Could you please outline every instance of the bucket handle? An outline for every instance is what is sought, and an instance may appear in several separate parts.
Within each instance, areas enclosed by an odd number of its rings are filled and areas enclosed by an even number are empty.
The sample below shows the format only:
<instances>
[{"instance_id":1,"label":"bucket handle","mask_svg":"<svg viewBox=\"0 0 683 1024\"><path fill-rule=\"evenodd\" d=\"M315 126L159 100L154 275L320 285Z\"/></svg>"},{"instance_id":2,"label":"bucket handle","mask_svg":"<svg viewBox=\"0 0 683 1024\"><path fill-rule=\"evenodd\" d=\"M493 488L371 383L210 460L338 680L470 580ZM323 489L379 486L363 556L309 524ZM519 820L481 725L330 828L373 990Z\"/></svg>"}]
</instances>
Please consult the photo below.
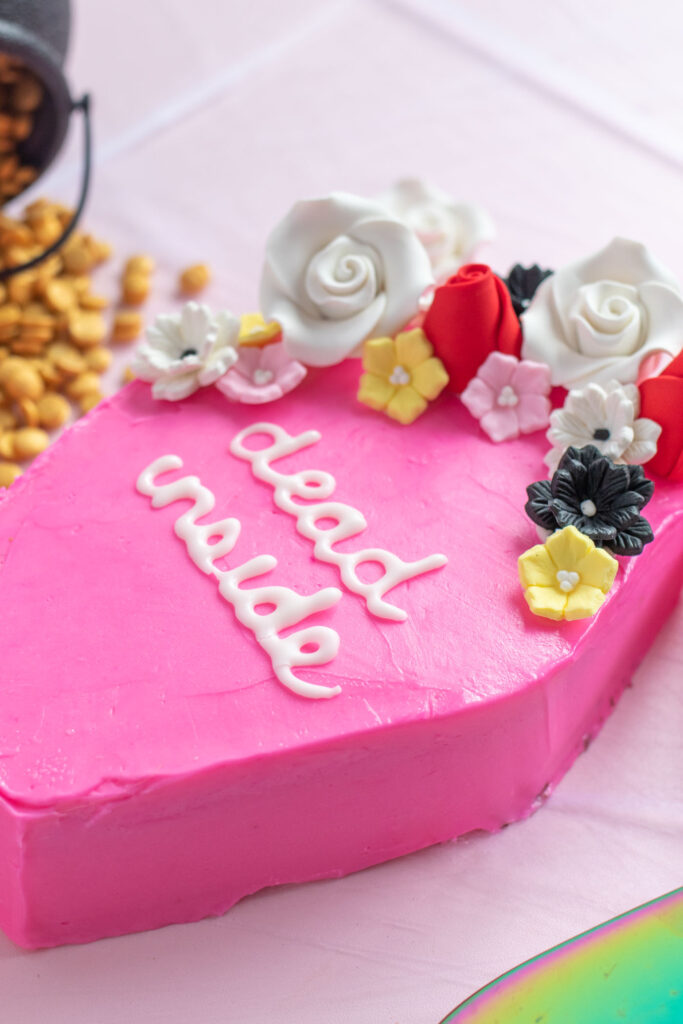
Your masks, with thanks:
<instances>
[{"instance_id":1,"label":"bucket handle","mask_svg":"<svg viewBox=\"0 0 683 1024\"><path fill-rule=\"evenodd\" d=\"M72 102L71 111L80 111L83 116L83 135L84 157L80 192L78 202L72 217L58 238L42 253L28 261L17 266L0 269L0 280L4 279L32 268L38 265L61 248L76 228L87 199L91 176L92 152L92 140L90 110L90 94L84 94L80 99Z\"/></svg>"}]
</instances>

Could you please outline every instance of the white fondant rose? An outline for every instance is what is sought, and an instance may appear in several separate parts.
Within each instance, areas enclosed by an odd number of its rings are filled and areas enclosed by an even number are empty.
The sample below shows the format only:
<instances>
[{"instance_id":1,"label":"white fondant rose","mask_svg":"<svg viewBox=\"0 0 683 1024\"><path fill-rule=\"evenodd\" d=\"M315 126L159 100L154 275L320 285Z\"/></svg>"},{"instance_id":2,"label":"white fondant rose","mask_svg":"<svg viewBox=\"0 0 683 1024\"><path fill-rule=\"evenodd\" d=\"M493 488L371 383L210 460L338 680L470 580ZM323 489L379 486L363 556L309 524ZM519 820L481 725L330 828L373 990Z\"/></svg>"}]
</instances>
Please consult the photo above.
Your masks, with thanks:
<instances>
[{"instance_id":1,"label":"white fondant rose","mask_svg":"<svg viewBox=\"0 0 683 1024\"><path fill-rule=\"evenodd\" d=\"M474 204L457 203L446 193L429 183L420 179L409 178L398 181L390 191L380 198L390 212L415 232L428 253L436 277L442 277L452 273L461 265L471 260L477 247L495 237L495 227L492 219L486 210Z\"/></svg>"},{"instance_id":2,"label":"white fondant rose","mask_svg":"<svg viewBox=\"0 0 683 1024\"><path fill-rule=\"evenodd\" d=\"M390 215L379 204L339 192L323 199L298 202L272 232L268 240L260 294L261 311L267 320L277 320L282 326L284 343L290 356L304 364L316 366L334 365L349 356L370 336L393 335L417 312L419 296L433 281L428 257L414 233Z\"/></svg>"},{"instance_id":3,"label":"white fondant rose","mask_svg":"<svg viewBox=\"0 0 683 1024\"><path fill-rule=\"evenodd\" d=\"M540 286L522 319L523 337L522 358L548 363L551 369L553 384L571 388L580 387L592 381L603 385L614 379L623 384L636 382L642 360L656 352L665 352L674 357L683 347L683 295L677 279L639 243L616 237L606 248L591 257L563 268L546 279Z\"/></svg>"},{"instance_id":4,"label":"white fondant rose","mask_svg":"<svg viewBox=\"0 0 683 1024\"><path fill-rule=\"evenodd\" d=\"M208 307L194 302L187 302L179 313L158 316L146 333L146 341L139 346L132 364L133 371L137 377L153 384L152 393L155 398L176 401L187 397L199 388L212 384L225 374L238 358L237 346L241 320L228 312L220 312L214 315Z\"/></svg>"}]
</instances>

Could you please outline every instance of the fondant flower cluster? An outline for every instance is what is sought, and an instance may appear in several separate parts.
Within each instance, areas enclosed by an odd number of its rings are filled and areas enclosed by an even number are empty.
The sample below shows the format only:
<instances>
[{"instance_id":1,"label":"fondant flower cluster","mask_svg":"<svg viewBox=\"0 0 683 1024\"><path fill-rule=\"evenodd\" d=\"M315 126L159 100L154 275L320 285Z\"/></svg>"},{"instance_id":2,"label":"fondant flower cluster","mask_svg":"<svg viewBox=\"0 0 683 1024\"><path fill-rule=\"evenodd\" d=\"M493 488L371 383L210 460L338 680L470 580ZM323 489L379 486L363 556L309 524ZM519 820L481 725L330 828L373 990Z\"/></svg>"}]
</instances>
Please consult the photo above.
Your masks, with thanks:
<instances>
[{"instance_id":1,"label":"fondant flower cluster","mask_svg":"<svg viewBox=\"0 0 683 1024\"><path fill-rule=\"evenodd\" d=\"M618 567L614 555L638 555L653 538L651 526L640 513L652 496L654 487L640 466L617 465L592 443L580 449L569 446L551 480L539 480L526 488L526 513L548 540L524 552L518 559L519 578L526 601L531 611L546 618L587 618L598 610L613 582Z\"/></svg>"},{"instance_id":2,"label":"fondant flower cluster","mask_svg":"<svg viewBox=\"0 0 683 1024\"><path fill-rule=\"evenodd\" d=\"M639 243L617 238L595 255L555 271L516 263L503 281L486 264L466 263L480 243L494 236L490 217L478 207L456 203L432 185L406 178L377 202L341 193L295 205L268 238L261 287L262 314L234 315L189 302L178 314L156 318L133 364L158 399L179 400L211 384L232 401L255 404L278 399L301 383L309 366L328 367L352 356L363 356L357 400L403 425L412 424L446 388L455 393L490 438L498 443L547 428L549 478L529 484L525 509L544 541L519 557L519 576L530 610L553 620L589 617L602 605L618 570L617 556L638 556L654 534L642 511L654 492L641 464L674 480L683 477L683 292L675 277ZM552 411L553 386L565 388L564 402Z\"/></svg>"},{"instance_id":3,"label":"fondant flower cluster","mask_svg":"<svg viewBox=\"0 0 683 1024\"><path fill-rule=\"evenodd\" d=\"M157 318L135 360L136 373L153 384L154 396L176 401L211 383L235 402L260 403L279 398L301 382L308 366L326 367L353 355L364 357L358 400L404 424L412 423L446 387L457 394L491 440L503 441L546 428L551 447L544 460L553 473L568 449L591 445L618 465L651 463L653 470L675 478L683 477L683 428L675 411L683 378L679 356L683 349L683 292L673 275L640 244L619 238L595 255L556 271L516 263L503 281L486 264L462 264L494 231L489 215L475 205L458 203L429 183L404 178L377 202L342 193L297 203L269 235L261 284L261 313L238 319L227 312L214 315L205 307L190 303L180 314ZM551 386L569 390L563 406L551 412ZM456 270L435 288L433 276Z\"/></svg>"},{"instance_id":4,"label":"fondant flower cluster","mask_svg":"<svg viewBox=\"0 0 683 1024\"><path fill-rule=\"evenodd\" d=\"M528 500L524 509L535 524L550 532L572 525L588 537L599 547L606 547L615 555L632 556L640 554L644 545L654 539L650 525L640 513L653 494L654 486L640 466L617 465L593 445L580 448L568 448L551 480L541 480L527 487Z\"/></svg>"},{"instance_id":5,"label":"fondant flower cluster","mask_svg":"<svg viewBox=\"0 0 683 1024\"><path fill-rule=\"evenodd\" d=\"M546 428L549 423L551 378L550 371L542 361L519 360L522 341L521 329L513 301L525 306L539 282L550 272L535 267L526 272L519 264L510 274L515 293L484 264L471 264L463 267L436 290L424 319L424 330L449 373L451 390L455 391L489 437L497 443Z\"/></svg>"},{"instance_id":6,"label":"fondant flower cluster","mask_svg":"<svg viewBox=\"0 0 683 1024\"><path fill-rule=\"evenodd\" d=\"M676 479L683 477L683 420L678 412L683 394L683 291L676 277L639 243L617 238L597 254L547 275L538 268L513 268L507 282L517 309L521 311L523 358L543 361L549 366L553 384L570 390L562 408L552 412L547 436L552 446L545 459L551 471L557 467L566 448L592 445L618 463L648 464L653 472Z\"/></svg>"},{"instance_id":7,"label":"fondant flower cluster","mask_svg":"<svg viewBox=\"0 0 683 1024\"><path fill-rule=\"evenodd\" d=\"M519 577L528 606L534 614L551 619L579 619L592 616L602 604L616 576L618 565L614 555L633 556L641 553L644 545L653 539L652 528L640 512L653 494L653 483L645 477L642 467L616 464L592 444L579 449L571 447L565 452L551 481L544 480L533 483L527 489L526 513L548 538L524 553L518 560Z\"/></svg>"},{"instance_id":8,"label":"fondant flower cluster","mask_svg":"<svg viewBox=\"0 0 683 1024\"><path fill-rule=\"evenodd\" d=\"M227 311L214 314L207 305L189 302L178 313L158 316L146 333L146 340L138 347L132 366L134 374L142 380L152 383L152 393L155 398L175 401L187 398L200 388L214 385L230 399L247 404L258 404L275 400L294 388L306 376L306 368L291 358L279 340L280 330L277 324L266 324L260 315L251 314L241 320Z\"/></svg>"}]
</instances>

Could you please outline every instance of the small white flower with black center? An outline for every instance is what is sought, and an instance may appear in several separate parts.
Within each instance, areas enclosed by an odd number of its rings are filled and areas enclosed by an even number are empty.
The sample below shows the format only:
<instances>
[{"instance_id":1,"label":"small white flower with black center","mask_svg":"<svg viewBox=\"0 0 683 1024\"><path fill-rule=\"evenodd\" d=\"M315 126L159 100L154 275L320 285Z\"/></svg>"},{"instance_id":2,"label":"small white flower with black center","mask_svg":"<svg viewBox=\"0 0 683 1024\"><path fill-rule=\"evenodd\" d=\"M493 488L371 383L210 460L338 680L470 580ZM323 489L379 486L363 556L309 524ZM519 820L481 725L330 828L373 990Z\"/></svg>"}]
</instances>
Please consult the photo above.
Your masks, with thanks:
<instances>
[{"instance_id":1,"label":"small white flower with black center","mask_svg":"<svg viewBox=\"0 0 683 1024\"><path fill-rule=\"evenodd\" d=\"M410 384L411 377L408 371L402 365L397 365L393 370L389 380L391 384L398 387Z\"/></svg>"},{"instance_id":2,"label":"small white flower with black center","mask_svg":"<svg viewBox=\"0 0 683 1024\"><path fill-rule=\"evenodd\" d=\"M556 576L560 590L566 593L569 593L573 591L580 581L580 577L578 573L574 571L558 570Z\"/></svg>"},{"instance_id":3,"label":"small white flower with black center","mask_svg":"<svg viewBox=\"0 0 683 1024\"><path fill-rule=\"evenodd\" d=\"M500 391L497 398L497 405L504 407L513 407L519 404L519 398L513 387L510 385L504 385Z\"/></svg>"},{"instance_id":4,"label":"small white flower with black center","mask_svg":"<svg viewBox=\"0 0 683 1024\"><path fill-rule=\"evenodd\" d=\"M191 301L185 304L179 312L158 316L146 332L146 340L138 346L132 365L133 372L139 378L152 384L153 398L174 401L186 398L198 389L216 383L238 360L237 350L240 326L240 319L227 311L213 313L208 306Z\"/></svg>"},{"instance_id":5,"label":"small white flower with black center","mask_svg":"<svg viewBox=\"0 0 683 1024\"><path fill-rule=\"evenodd\" d=\"M638 387L633 384L621 385L614 379L603 386L592 382L583 388L571 390L565 400L563 408L554 410L550 416L550 427L546 436L553 446L544 459L553 475L567 447L581 448L591 444L617 464L643 464L655 455L662 427L654 421L640 416L640 397Z\"/></svg>"}]
</instances>

